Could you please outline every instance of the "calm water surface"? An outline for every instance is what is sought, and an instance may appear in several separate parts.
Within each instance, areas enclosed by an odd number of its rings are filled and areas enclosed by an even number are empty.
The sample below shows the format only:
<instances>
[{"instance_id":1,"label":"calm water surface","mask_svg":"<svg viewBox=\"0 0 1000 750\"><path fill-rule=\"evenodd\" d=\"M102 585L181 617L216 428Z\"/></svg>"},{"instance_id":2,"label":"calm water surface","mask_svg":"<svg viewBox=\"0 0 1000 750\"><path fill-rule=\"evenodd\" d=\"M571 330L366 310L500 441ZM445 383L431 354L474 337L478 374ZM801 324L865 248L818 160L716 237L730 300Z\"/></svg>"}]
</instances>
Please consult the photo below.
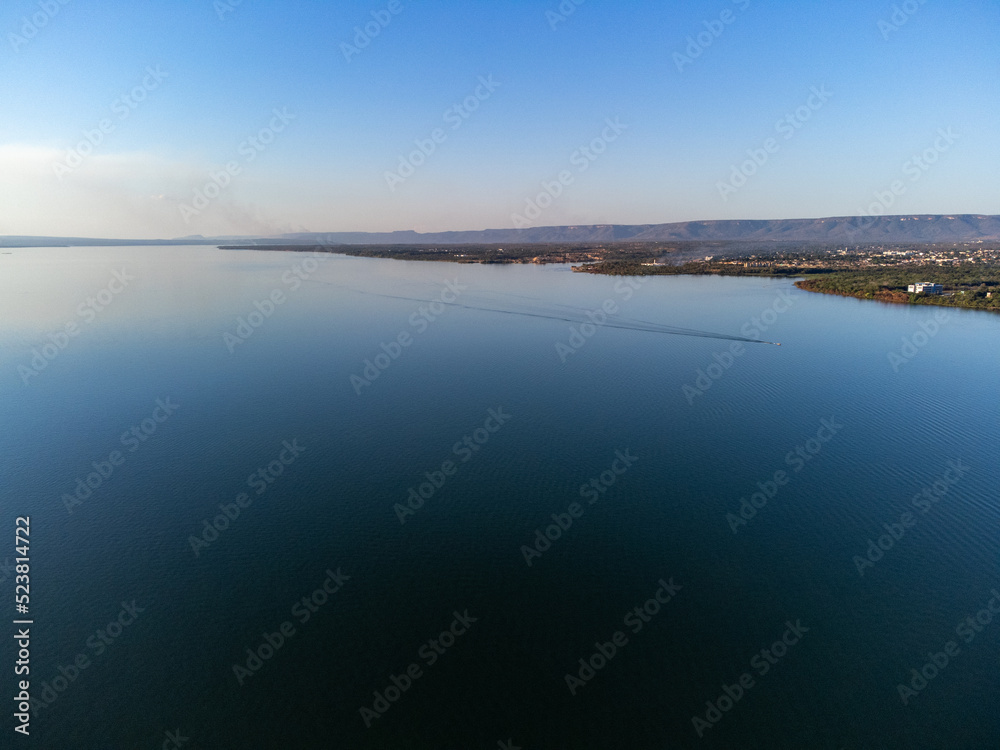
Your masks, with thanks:
<instances>
[{"instance_id":1,"label":"calm water surface","mask_svg":"<svg viewBox=\"0 0 1000 750\"><path fill-rule=\"evenodd\" d=\"M936 324L933 311L801 293L788 282L763 279L659 278L640 283L574 274L566 267L465 266L329 257L309 273L302 255L183 247L31 249L0 256L0 524L11 532L16 516L31 516L32 693L38 699L31 740L41 748L155 748L177 728L193 747L482 749L631 748L996 748L1000 742L1000 618L986 608L1000 586L999 317L955 311ZM594 310L610 299L627 318L781 342L730 351L731 341L600 327L571 346L571 322L509 312ZM254 310L277 289L282 301L267 318ZM952 641L947 664L913 676ZM449 288L463 307L427 307ZM918 334L903 365L887 358ZM51 337L73 322L76 336Z\"/></svg>"}]
</instances>

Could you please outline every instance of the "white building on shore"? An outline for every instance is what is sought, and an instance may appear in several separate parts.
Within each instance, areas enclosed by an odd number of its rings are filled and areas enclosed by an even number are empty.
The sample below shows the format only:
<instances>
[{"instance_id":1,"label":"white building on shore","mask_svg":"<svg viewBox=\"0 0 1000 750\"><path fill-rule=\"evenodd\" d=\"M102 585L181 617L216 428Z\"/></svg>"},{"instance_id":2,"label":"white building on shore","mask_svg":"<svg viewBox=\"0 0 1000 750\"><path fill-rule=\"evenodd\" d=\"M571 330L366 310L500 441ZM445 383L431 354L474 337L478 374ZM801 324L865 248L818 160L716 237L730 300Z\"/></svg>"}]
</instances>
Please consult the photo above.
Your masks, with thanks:
<instances>
[{"instance_id":1,"label":"white building on shore","mask_svg":"<svg viewBox=\"0 0 1000 750\"><path fill-rule=\"evenodd\" d=\"M913 293L943 294L943 285L937 283L927 282L919 282L908 286L908 292Z\"/></svg>"}]
</instances>

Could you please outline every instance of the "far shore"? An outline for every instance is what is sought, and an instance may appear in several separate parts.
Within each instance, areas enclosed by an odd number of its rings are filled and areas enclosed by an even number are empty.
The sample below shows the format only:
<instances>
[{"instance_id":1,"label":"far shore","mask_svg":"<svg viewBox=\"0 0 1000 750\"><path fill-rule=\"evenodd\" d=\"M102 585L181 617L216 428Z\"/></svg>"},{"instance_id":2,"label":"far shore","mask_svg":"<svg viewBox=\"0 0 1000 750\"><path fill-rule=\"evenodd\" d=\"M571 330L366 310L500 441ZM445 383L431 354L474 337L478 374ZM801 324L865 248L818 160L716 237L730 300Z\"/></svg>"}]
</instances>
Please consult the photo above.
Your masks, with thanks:
<instances>
[{"instance_id":1,"label":"far shore","mask_svg":"<svg viewBox=\"0 0 1000 750\"><path fill-rule=\"evenodd\" d=\"M220 246L220 249L286 252L319 252L386 259L469 264L572 264L573 272L615 276L688 275L715 276L751 276L792 279L796 287L805 291L894 304L942 306L1000 312L1000 244L950 244L841 246L757 244L710 242L652 243L612 243L497 245L244 245ZM943 284L943 294L912 293L906 287L926 281Z\"/></svg>"}]
</instances>

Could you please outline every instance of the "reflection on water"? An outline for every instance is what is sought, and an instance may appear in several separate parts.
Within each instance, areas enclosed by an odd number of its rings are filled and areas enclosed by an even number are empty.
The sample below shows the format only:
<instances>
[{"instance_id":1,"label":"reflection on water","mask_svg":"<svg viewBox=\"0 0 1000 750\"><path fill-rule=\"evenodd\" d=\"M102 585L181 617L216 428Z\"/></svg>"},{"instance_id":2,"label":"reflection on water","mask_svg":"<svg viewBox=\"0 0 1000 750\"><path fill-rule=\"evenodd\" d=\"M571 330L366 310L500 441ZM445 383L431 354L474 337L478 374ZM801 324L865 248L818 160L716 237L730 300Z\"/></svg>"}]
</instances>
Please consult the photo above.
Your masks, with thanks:
<instances>
[{"instance_id":1,"label":"reflection on water","mask_svg":"<svg viewBox=\"0 0 1000 750\"><path fill-rule=\"evenodd\" d=\"M566 266L486 266L404 262L188 247L31 249L0 257L0 524L30 513L33 523L33 658L40 691L82 652L93 664L36 717L41 747L152 747L173 726L202 747L495 747L499 738L527 747L989 747L1000 735L995 706L1000 625L991 624L966 643L955 628L982 609L1000 578L998 437L996 317L960 311L902 368L888 359L934 312L803 293L784 280L668 277L639 281L572 273ZM952 639L963 651L905 706L897 687ZM572 695L565 679L620 630L629 641ZM421 676L367 729L361 714L414 662ZM467 611L477 621L429 668L419 650ZM644 606L663 580L680 592L635 634L622 616ZM88 643L125 605L144 609L99 656ZM233 672L288 622L296 631L242 683ZM732 353L730 341L659 334L684 330L782 342ZM746 672L755 685L718 718L709 706ZM810 630L773 665L761 653L799 622ZM862 576L856 560L898 526L906 529ZM926 511L917 503L957 463L966 469ZM331 575L351 578L327 603L302 605ZM94 488L85 484L117 450L125 459ZM511 416L495 434L487 429L490 412ZM621 475L612 469L618 453L637 458ZM622 325L592 319L601 309Z\"/></svg>"}]
</instances>

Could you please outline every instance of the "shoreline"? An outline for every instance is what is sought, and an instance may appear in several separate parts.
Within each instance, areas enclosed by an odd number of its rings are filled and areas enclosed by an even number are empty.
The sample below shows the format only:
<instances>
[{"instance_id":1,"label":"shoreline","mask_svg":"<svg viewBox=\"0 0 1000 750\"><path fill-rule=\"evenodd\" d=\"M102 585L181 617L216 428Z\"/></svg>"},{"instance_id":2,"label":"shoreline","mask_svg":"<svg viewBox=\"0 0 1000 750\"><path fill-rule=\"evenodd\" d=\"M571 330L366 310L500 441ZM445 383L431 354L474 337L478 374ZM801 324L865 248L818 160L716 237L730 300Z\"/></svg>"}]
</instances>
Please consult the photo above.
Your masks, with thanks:
<instances>
[{"instance_id":1,"label":"shoreline","mask_svg":"<svg viewBox=\"0 0 1000 750\"><path fill-rule=\"evenodd\" d=\"M796 288L809 292L900 305L944 307L1000 313L1000 270L995 253L985 262L953 262L949 265L933 264L931 258L916 258L908 264L879 262L881 253L874 250L858 251L847 258L802 250L780 256L734 255L711 256L674 265L659 262L663 257L675 253L684 257L680 247L651 246L647 244L614 247L580 244L570 246L555 243L547 245L509 245L505 247L466 245L435 247L412 246L314 245L218 245L218 249L282 252L320 252L355 257L410 261L489 265L570 265L572 272L611 276L703 276L754 277L792 280ZM953 291L947 296L915 294L904 291L905 284L926 278L939 279Z\"/></svg>"},{"instance_id":2,"label":"shoreline","mask_svg":"<svg viewBox=\"0 0 1000 750\"><path fill-rule=\"evenodd\" d=\"M884 304L929 307L942 307L999 314L1000 308L979 307L970 305L956 304L948 301L956 298L952 297L942 297L928 296L914 300L909 293L888 290L867 296L829 289L819 288L812 279L801 279L795 282L796 287L805 291L820 294L850 298L865 301L879 302Z\"/></svg>"}]
</instances>

